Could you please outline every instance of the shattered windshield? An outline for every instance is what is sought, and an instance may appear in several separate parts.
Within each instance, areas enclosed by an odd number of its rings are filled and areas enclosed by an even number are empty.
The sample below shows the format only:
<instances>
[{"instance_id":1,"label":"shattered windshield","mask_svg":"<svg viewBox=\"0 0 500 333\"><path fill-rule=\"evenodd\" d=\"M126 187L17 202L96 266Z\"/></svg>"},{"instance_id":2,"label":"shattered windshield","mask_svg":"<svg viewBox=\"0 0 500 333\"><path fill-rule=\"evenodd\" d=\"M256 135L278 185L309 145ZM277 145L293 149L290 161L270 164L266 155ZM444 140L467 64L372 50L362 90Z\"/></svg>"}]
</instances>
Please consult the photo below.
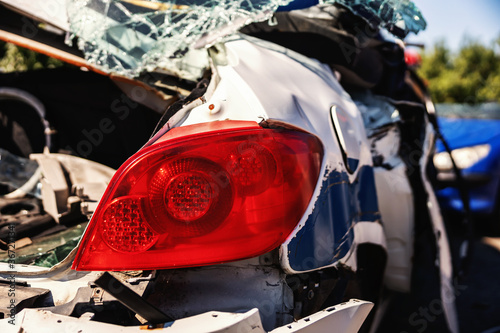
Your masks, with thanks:
<instances>
[{"instance_id":1,"label":"shattered windshield","mask_svg":"<svg viewBox=\"0 0 500 333\"><path fill-rule=\"evenodd\" d=\"M158 67L169 70L181 76L196 76L208 63L205 52L196 54L195 49L212 44L221 37L230 34L246 24L267 19L281 5L287 4L291 0L175 0L171 1L127 0L69 0L68 11L71 32L79 38L78 47L83 50L88 61L99 66L108 72L114 72L128 76L137 76L143 70L150 71ZM186 55L191 61L187 62Z\"/></svg>"},{"instance_id":2,"label":"shattered windshield","mask_svg":"<svg viewBox=\"0 0 500 333\"><path fill-rule=\"evenodd\" d=\"M68 0L67 7L71 36L78 37L78 46L84 53L87 61L105 71L136 78L142 72L160 68L185 79L198 80L208 65L208 55L202 48L212 45L223 37L231 34L248 24L269 19L278 8L290 4L292 0L135 0ZM426 24L420 12L410 0L313 0L313 2L321 4L339 4L348 8L374 26L388 28L389 31L403 35L411 31L415 33L424 29ZM295 0L292 4L298 4L311 5L311 0Z\"/></svg>"}]
</instances>

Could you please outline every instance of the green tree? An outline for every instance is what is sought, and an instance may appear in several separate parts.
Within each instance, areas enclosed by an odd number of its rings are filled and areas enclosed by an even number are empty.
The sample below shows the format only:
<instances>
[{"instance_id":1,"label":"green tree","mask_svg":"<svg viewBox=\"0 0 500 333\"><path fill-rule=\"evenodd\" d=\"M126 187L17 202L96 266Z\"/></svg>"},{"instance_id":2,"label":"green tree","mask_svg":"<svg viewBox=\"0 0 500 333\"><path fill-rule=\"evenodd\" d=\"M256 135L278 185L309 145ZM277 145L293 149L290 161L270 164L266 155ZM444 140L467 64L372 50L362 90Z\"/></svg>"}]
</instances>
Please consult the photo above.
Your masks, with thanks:
<instances>
[{"instance_id":1,"label":"green tree","mask_svg":"<svg viewBox=\"0 0 500 333\"><path fill-rule=\"evenodd\" d=\"M40 69L45 68L52 68L59 67L65 64L61 61L25 48L19 47L13 44L7 43L0 41L0 72L4 72L23 71Z\"/></svg>"},{"instance_id":2,"label":"green tree","mask_svg":"<svg viewBox=\"0 0 500 333\"><path fill-rule=\"evenodd\" d=\"M496 101L500 102L500 55L495 52L494 46L487 47L475 41L468 39L463 44L463 45L457 54L452 54L443 41L436 44L431 52L424 53L422 57L422 65L419 70L419 74L428 81L430 90L433 97L436 102L445 103L478 103L490 101ZM497 42L500 43L500 37Z\"/></svg>"},{"instance_id":3,"label":"green tree","mask_svg":"<svg viewBox=\"0 0 500 333\"><path fill-rule=\"evenodd\" d=\"M420 69L420 74L424 77L428 79L432 79L440 76L443 72L451 68L451 57L450 52L446 46L446 45L443 39L434 45L434 49L432 53L424 53L422 56L422 65Z\"/></svg>"}]
</instances>

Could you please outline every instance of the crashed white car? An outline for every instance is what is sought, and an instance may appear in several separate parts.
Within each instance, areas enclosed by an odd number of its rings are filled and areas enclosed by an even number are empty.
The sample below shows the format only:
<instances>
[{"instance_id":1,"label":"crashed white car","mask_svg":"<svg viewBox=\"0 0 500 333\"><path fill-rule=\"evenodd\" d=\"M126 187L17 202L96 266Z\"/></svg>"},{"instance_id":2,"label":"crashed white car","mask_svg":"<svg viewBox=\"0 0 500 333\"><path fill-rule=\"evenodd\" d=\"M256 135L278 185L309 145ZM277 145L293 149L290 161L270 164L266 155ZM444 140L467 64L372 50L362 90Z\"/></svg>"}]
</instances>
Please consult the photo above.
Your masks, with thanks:
<instances>
[{"instance_id":1,"label":"crashed white car","mask_svg":"<svg viewBox=\"0 0 500 333\"><path fill-rule=\"evenodd\" d=\"M1 203L0 324L2 332L60 332L165 330L171 332L321 332L334 328L338 332L354 332L377 325L383 315L384 290L410 292L421 279L420 272L412 269L413 261L429 260L429 267L417 288L434 288L437 299L453 293L451 258L442 219L426 172L434 145L433 106L420 80L404 63L403 42L398 38L425 28L425 22L415 5L405 0L373 5L366 1L329 0L308 8L299 1L168 1L118 0L22 1L0 0L0 38L78 66L0 76L0 114L5 137L0 150ZM454 301L442 302L448 329L458 331Z\"/></svg>"}]
</instances>

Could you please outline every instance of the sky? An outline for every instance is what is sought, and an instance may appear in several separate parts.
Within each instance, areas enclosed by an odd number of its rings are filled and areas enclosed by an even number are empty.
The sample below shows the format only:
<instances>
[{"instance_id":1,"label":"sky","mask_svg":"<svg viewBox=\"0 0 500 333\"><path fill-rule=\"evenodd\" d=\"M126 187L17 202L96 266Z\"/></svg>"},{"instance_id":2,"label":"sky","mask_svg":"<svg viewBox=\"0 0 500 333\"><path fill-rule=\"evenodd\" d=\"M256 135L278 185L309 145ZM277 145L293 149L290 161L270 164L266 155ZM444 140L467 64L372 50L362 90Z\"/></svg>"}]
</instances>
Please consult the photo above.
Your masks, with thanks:
<instances>
[{"instance_id":1,"label":"sky","mask_svg":"<svg viewBox=\"0 0 500 333\"><path fill-rule=\"evenodd\" d=\"M464 35L473 38L489 46L495 39L500 37L500 0L412 0L420 9L427 22L427 29L417 35L411 34L408 36L407 41L420 42L425 44L426 48L430 49L434 43L440 39L445 39L447 44L454 52L460 48Z\"/></svg>"}]
</instances>

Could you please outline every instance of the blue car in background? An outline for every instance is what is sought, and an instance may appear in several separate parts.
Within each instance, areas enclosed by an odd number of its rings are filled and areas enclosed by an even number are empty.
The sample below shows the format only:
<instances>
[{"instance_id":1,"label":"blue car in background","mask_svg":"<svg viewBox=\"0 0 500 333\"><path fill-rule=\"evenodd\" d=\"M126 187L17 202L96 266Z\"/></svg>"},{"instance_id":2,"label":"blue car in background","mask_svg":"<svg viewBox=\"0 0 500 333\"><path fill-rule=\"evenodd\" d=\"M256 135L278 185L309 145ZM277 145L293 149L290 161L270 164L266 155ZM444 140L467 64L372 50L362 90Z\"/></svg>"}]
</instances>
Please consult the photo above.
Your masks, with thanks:
<instances>
[{"instance_id":1,"label":"blue car in background","mask_svg":"<svg viewBox=\"0 0 500 333\"><path fill-rule=\"evenodd\" d=\"M495 231L500 230L500 197L499 193L500 185L500 103L487 103L479 105L449 104L440 104L436 106L439 124L443 136L450 146L455 163L462 171L463 176L470 198L470 210L474 217L487 217ZM460 197L449 154L445 151L443 143L438 141L434 158L434 164L437 170L437 178L440 189L436 192L442 208L446 212L455 212L459 213L463 211L463 203Z\"/></svg>"}]
</instances>

